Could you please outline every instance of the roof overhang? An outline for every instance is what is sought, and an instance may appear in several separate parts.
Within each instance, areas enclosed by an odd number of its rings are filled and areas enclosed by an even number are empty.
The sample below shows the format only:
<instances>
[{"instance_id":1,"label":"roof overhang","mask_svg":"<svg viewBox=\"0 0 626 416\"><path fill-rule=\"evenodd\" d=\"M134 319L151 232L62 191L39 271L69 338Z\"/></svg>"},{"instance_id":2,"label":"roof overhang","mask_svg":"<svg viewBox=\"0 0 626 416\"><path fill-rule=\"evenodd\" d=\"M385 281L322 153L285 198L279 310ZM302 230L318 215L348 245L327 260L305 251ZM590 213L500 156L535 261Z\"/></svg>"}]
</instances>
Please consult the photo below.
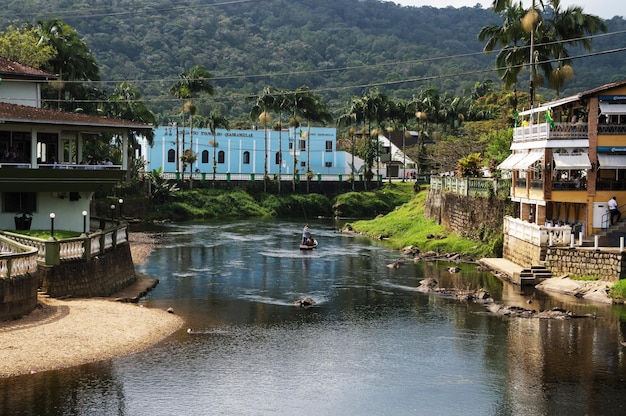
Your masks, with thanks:
<instances>
[{"instance_id":1,"label":"roof overhang","mask_svg":"<svg viewBox=\"0 0 626 416\"><path fill-rule=\"evenodd\" d=\"M612 154L598 153L598 160L600 169L626 169L626 155L618 155Z\"/></svg>"},{"instance_id":2,"label":"roof overhang","mask_svg":"<svg viewBox=\"0 0 626 416\"><path fill-rule=\"evenodd\" d=\"M538 107L533 108L518 113L521 116L533 114L548 111L546 110L559 107L570 103L575 102L581 99L581 95L575 95L552 101Z\"/></svg>"}]
</instances>

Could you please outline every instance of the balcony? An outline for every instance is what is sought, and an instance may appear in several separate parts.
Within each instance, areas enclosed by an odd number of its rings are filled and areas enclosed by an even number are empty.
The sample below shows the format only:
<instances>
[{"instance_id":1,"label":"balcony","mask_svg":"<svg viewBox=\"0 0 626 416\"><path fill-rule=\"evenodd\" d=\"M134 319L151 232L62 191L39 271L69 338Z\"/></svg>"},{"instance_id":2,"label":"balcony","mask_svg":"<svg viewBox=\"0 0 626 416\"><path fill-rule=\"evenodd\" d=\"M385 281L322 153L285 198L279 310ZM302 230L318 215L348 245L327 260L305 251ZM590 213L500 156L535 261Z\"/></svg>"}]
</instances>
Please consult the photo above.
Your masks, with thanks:
<instances>
[{"instance_id":1,"label":"balcony","mask_svg":"<svg viewBox=\"0 0 626 416\"><path fill-rule=\"evenodd\" d=\"M588 140L588 127L587 123L578 123L574 124L568 123L555 123L553 128L549 123L542 123L524 126L514 128L513 139L513 143L526 143L538 141L557 140Z\"/></svg>"}]
</instances>

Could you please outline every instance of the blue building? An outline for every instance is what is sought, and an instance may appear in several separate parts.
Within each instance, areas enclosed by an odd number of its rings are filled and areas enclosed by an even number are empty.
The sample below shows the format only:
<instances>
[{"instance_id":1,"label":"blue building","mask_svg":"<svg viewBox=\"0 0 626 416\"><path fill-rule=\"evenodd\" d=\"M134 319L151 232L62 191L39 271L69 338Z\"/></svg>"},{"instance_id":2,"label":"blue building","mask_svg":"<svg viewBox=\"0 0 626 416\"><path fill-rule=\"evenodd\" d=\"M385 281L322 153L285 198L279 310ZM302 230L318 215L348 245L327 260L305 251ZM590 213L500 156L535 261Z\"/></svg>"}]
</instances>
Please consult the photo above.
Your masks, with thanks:
<instances>
[{"instance_id":1,"label":"blue building","mask_svg":"<svg viewBox=\"0 0 626 416\"><path fill-rule=\"evenodd\" d=\"M155 129L154 145L150 147L144 140L141 152L146 162L146 171L162 168L164 173L183 173L183 168L180 157L190 146L198 158L192 166L186 166L185 175L192 171L196 174L213 174L214 169L221 179L225 174L254 176L262 180L265 170L271 178L277 175L286 176L293 175L295 169L297 174L304 175L309 169L314 175L331 176L343 175L347 177L352 171L356 176L363 164L362 160L346 152L336 150L336 129L315 127L308 128L286 129L281 131L257 129L249 130L230 130L218 129L214 137L208 128L193 128L193 136L189 127L166 126Z\"/></svg>"}]
</instances>

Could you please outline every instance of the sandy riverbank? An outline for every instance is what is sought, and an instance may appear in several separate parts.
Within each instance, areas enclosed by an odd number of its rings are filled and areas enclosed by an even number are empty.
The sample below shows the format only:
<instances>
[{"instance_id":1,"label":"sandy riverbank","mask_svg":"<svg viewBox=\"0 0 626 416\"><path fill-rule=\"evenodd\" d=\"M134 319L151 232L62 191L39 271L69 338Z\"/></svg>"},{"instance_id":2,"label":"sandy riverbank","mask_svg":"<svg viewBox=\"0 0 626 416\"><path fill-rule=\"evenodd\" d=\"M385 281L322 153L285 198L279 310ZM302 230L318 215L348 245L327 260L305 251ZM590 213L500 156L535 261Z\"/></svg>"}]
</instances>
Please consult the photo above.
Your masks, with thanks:
<instances>
[{"instance_id":1,"label":"sandy riverbank","mask_svg":"<svg viewBox=\"0 0 626 416\"><path fill-rule=\"evenodd\" d=\"M182 318L162 310L146 308L136 304L116 302L110 299L82 299L60 300L41 297L39 301L40 307L27 316L15 321L0 322L0 377L4 377L69 367L112 358L137 352L149 347L166 338L182 326L183 322ZM135 264L139 264L145 261L150 251L158 241L149 235L131 234L131 250Z\"/></svg>"}]
</instances>

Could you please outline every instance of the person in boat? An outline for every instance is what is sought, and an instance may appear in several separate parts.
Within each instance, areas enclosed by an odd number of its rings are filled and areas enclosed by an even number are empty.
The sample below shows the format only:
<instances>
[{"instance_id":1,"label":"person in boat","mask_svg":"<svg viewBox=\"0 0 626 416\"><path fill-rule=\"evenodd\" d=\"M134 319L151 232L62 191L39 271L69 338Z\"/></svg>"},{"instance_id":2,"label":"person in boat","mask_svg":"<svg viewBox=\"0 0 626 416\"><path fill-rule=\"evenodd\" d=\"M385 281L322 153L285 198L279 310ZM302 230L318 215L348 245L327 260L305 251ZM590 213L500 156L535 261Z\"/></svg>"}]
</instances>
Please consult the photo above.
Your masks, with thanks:
<instances>
[{"instance_id":1,"label":"person in boat","mask_svg":"<svg viewBox=\"0 0 626 416\"><path fill-rule=\"evenodd\" d=\"M302 244L307 244L311 236L310 229L308 224L306 224L303 229L302 236Z\"/></svg>"}]
</instances>

